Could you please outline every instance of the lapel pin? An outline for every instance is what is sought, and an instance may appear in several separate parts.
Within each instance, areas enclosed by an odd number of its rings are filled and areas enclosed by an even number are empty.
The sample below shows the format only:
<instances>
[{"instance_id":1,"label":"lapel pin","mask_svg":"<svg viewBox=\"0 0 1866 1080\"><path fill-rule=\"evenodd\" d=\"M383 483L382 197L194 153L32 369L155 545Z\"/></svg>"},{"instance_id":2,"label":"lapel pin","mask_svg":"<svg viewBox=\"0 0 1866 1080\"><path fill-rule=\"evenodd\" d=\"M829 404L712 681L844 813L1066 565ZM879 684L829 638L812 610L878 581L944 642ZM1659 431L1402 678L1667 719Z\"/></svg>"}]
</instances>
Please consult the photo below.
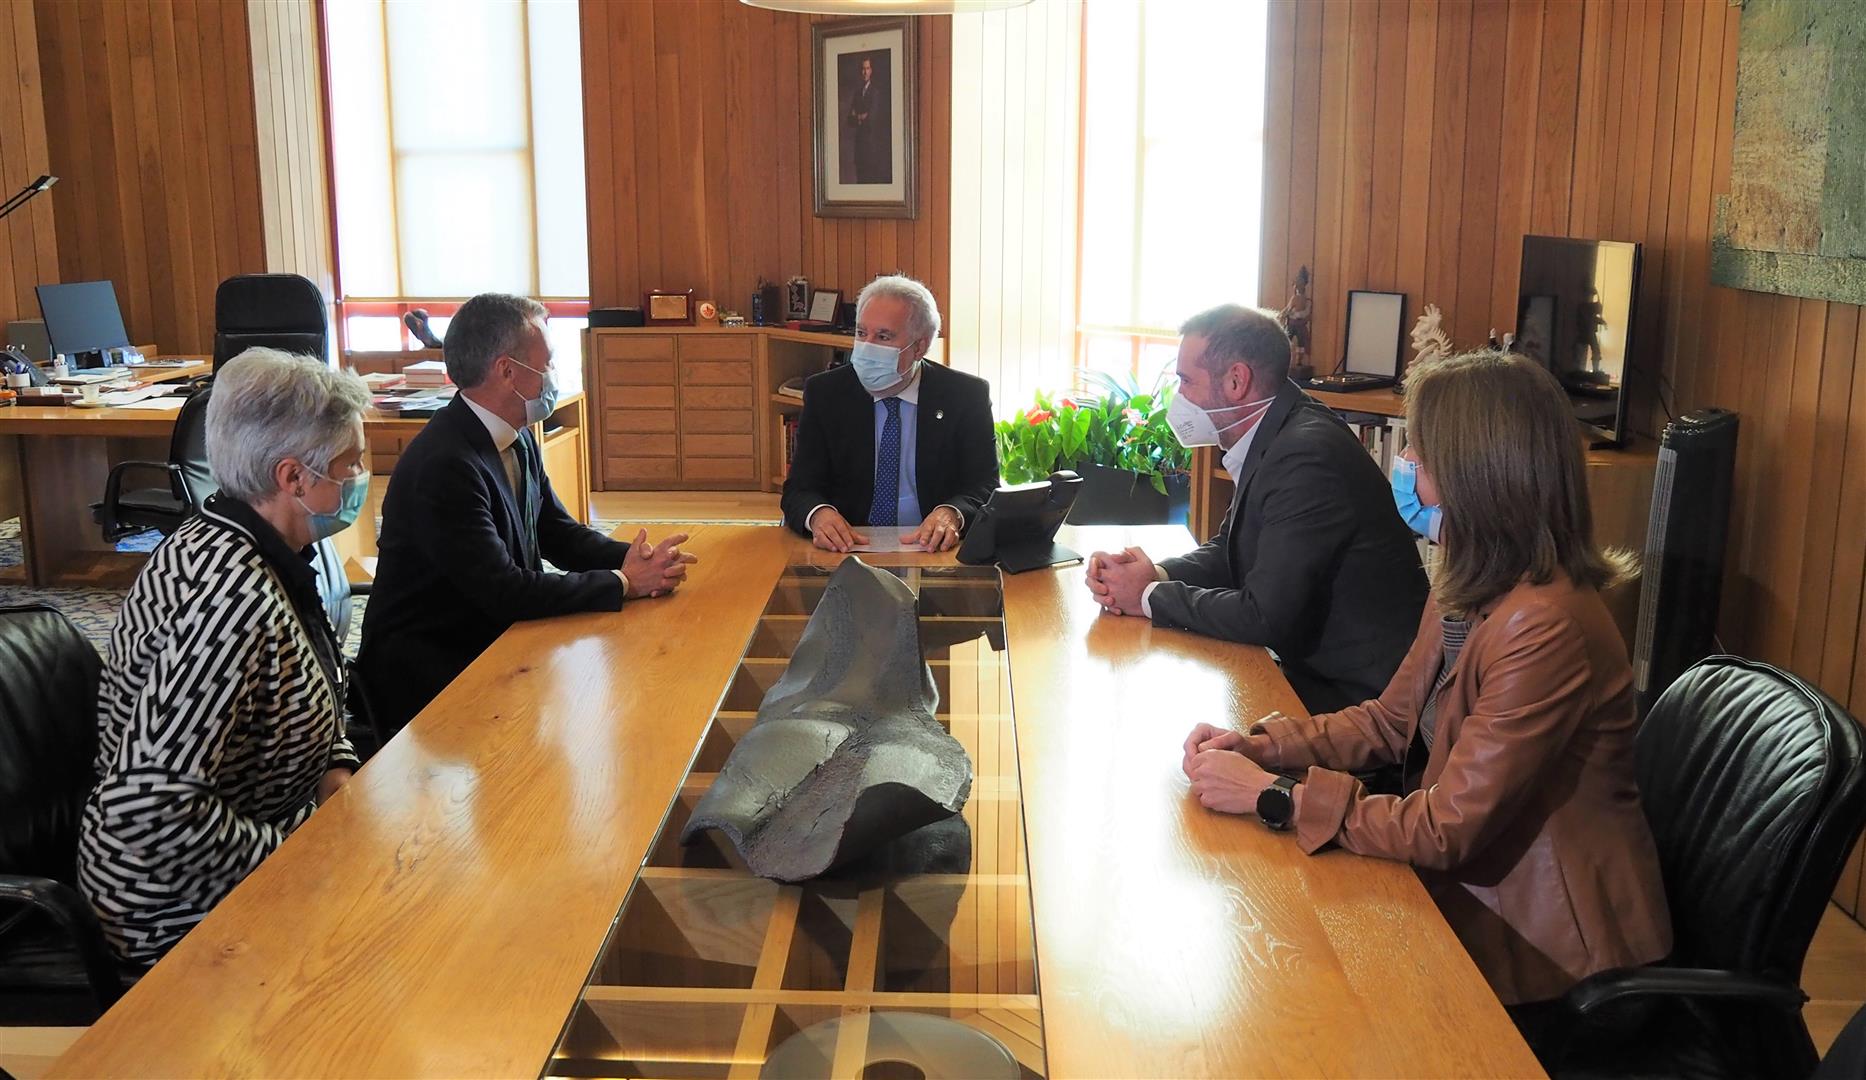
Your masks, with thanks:
<instances>
[{"instance_id":1,"label":"lapel pin","mask_svg":"<svg viewBox=\"0 0 1866 1080\"><path fill-rule=\"evenodd\" d=\"M935 414L935 419L939 420L943 419L944 415L943 409L936 409Z\"/></svg>"}]
</instances>

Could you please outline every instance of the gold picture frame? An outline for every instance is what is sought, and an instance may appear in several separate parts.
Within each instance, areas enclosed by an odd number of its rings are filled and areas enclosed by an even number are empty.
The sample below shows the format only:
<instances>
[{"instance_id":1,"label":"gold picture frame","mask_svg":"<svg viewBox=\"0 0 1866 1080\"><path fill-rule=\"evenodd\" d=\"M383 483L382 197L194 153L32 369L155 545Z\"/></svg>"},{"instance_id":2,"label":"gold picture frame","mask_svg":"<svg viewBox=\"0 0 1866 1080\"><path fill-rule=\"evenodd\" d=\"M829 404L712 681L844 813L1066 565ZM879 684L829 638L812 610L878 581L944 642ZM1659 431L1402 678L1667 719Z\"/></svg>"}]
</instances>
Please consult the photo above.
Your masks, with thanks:
<instances>
[{"instance_id":1,"label":"gold picture frame","mask_svg":"<svg viewBox=\"0 0 1866 1080\"><path fill-rule=\"evenodd\" d=\"M812 24L813 57L814 209L818 217L916 218L917 214L917 104L918 60L916 19L865 17Z\"/></svg>"}]
</instances>

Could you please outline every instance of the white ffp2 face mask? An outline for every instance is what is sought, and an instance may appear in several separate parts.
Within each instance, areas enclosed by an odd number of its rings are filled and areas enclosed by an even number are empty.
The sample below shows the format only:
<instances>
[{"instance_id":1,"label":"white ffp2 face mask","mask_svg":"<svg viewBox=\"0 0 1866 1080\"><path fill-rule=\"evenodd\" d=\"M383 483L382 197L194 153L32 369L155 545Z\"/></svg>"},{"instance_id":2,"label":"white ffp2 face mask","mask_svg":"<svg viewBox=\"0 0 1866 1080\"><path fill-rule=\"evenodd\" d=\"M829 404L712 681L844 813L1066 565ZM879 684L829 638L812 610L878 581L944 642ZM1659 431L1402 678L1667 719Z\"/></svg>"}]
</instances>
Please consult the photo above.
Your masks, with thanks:
<instances>
[{"instance_id":1,"label":"white ffp2 face mask","mask_svg":"<svg viewBox=\"0 0 1866 1080\"><path fill-rule=\"evenodd\" d=\"M1182 445L1188 449L1217 445L1220 433L1249 422L1266 411L1274 399L1274 395L1238 405L1208 410L1191 403L1182 393L1175 393L1167 412L1167 422ZM1216 426L1210 415L1216 412L1231 412L1236 410L1250 410L1238 419L1221 427Z\"/></svg>"}]
</instances>

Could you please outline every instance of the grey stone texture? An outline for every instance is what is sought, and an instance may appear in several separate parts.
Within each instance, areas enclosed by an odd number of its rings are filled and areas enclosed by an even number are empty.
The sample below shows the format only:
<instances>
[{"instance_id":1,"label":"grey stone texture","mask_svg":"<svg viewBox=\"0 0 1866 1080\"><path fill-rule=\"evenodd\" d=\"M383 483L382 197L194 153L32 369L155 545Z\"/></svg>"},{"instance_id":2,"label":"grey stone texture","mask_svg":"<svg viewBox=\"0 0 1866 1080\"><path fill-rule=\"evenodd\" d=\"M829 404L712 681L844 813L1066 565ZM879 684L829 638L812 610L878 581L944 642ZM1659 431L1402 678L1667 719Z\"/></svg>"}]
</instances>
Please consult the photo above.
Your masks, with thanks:
<instances>
[{"instance_id":1,"label":"grey stone texture","mask_svg":"<svg viewBox=\"0 0 1866 1080\"><path fill-rule=\"evenodd\" d=\"M739 742L680 834L684 844L705 829L717 829L733 843L753 873L786 882L809 880L866 855L915 830L958 813L969 796L974 769L962 746L933 718L938 696L917 633L917 599L904 582L851 556L833 574L780 680L764 695L755 724Z\"/></svg>"}]
</instances>

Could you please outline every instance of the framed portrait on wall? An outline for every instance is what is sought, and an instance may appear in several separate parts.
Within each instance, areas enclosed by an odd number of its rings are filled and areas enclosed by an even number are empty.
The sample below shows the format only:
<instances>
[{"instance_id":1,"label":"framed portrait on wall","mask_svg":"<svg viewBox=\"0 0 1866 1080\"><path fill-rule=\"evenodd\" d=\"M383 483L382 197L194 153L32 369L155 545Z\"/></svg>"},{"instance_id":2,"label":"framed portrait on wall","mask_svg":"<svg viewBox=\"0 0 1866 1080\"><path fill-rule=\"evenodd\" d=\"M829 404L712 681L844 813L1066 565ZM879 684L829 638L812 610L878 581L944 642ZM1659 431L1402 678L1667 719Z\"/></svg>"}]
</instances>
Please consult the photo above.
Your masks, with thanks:
<instances>
[{"instance_id":1,"label":"framed portrait on wall","mask_svg":"<svg viewBox=\"0 0 1866 1080\"><path fill-rule=\"evenodd\" d=\"M916 217L916 121L915 92L917 61L914 18L863 18L813 23L815 213L820 217Z\"/></svg>"}]
</instances>

